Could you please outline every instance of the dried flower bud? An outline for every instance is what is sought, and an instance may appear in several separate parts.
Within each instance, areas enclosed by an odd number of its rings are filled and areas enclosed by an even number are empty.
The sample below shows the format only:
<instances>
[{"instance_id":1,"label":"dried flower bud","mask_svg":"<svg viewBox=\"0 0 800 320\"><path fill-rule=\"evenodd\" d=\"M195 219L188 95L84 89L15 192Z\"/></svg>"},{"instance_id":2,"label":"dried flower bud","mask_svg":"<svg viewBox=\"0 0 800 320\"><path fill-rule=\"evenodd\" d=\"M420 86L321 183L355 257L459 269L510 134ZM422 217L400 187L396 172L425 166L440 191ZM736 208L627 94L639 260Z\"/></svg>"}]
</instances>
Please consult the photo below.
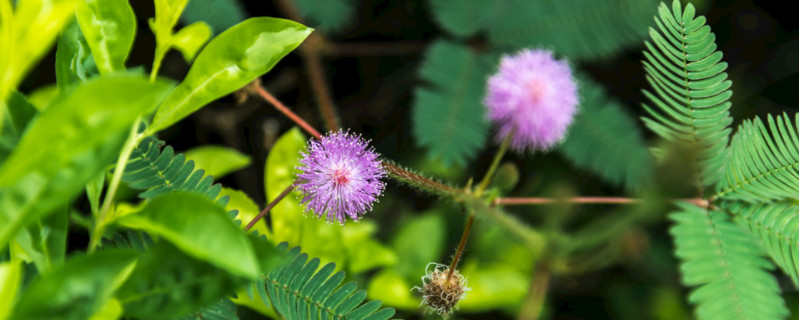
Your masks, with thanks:
<instances>
[{"instance_id":1,"label":"dried flower bud","mask_svg":"<svg viewBox=\"0 0 800 320\"><path fill-rule=\"evenodd\" d=\"M440 315L449 317L456 305L465 295L466 291L471 291L466 285L466 279L456 269L448 279L449 270L449 266L431 262L426 268L426 275L422 277L423 287L413 287L421 292L423 297L422 303ZM430 266L434 266L433 271L428 271Z\"/></svg>"}]
</instances>

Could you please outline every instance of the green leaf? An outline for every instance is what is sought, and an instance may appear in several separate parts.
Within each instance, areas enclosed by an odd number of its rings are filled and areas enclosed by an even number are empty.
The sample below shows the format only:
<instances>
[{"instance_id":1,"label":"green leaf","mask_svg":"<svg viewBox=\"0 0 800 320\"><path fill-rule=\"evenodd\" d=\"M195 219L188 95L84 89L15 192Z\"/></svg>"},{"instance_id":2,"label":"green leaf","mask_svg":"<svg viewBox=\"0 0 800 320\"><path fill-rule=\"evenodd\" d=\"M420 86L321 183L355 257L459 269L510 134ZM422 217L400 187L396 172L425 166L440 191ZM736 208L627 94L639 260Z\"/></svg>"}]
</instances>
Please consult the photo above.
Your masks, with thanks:
<instances>
[{"instance_id":1,"label":"green leaf","mask_svg":"<svg viewBox=\"0 0 800 320\"><path fill-rule=\"evenodd\" d=\"M591 170L607 181L617 186L624 186L626 190L633 191L639 190L649 178L651 173L652 159L641 133L634 119L627 113L619 102L609 97L599 85L584 78L579 87L581 106L572 125L568 130L567 138L557 150L579 168Z\"/></svg>"},{"instance_id":2,"label":"green leaf","mask_svg":"<svg viewBox=\"0 0 800 320\"><path fill-rule=\"evenodd\" d=\"M0 70L3 70L4 75L0 80L0 104L5 101L11 90L15 89L33 65L47 52L61 29L72 17L73 11L79 0L43 0L41 1L21 1L14 7L7 1L0 2L0 48L14 48L14 50L0 50Z\"/></svg>"},{"instance_id":3,"label":"green leaf","mask_svg":"<svg viewBox=\"0 0 800 320\"><path fill-rule=\"evenodd\" d=\"M510 265L498 263L479 263L473 260L466 260L459 271L468 279L467 286L471 289L457 306L462 310L470 312L481 311L518 306L527 295L530 284L529 275L522 272Z\"/></svg>"},{"instance_id":4,"label":"green leaf","mask_svg":"<svg viewBox=\"0 0 800 320\"><path fill-rule=\"evenodd\" d=\"M294 22L282 19L261 17L249 19L227 30L213 39L200 53L182 83L172 91L158 110L147 133L154 133L168 127L197 110L206 104L240 88L271 69L280 59L299 45L312 30Z\"/></svg>"},{"instance_id":5,"label":"green leaf","mask_svg":"<svg viewBox=\"0 0 800 320\"><path fill-rule=\"evenodd\" d=\"M184 152L187 161L194 161L196 168L205 170L206 174L213 176L218 179L230 173L244 168L250 165L251 161L250 157L234 149L222 146L205 145Z\"/></svg>"},{"instance_id":6,"label":"green leaf","mask_svg":"<svg viewBox=\"0 0 800 320\"><path fill-rule=\"evenodd\" d=\"M93 179L86 185L86 190L87 198L90 204L92 216L96 218L99 214L101 193L102 193L105 181L106 172L101 172Z\"/></svg>"},{"instance_id":7,"label":"green leaf","mask_svg":"<svg viewBox=\"0 0 800 320\"><path fill-rule=\"evenodd\" d=\"M392 239L392 246L398 256L401 257L394 268L398 273L404 276L406 280L416 282L425 272L424 268L428 263L438 261L441 257L445 242L445 234L441 231L446 229L446 223L439 211L428 211L422 213L417 217L412 220L400 224L401 228L397 232Z\"/></svg>"},{"instance_id":8,"label":"green leaf","mask_svg":"<svg viewBox=\"0 0 800 320\"><path fill-rule=\"evenodd\" d=\"M192 0L187 4L181 19L182 23L189 24L202 21L210 25L213 30L218 33L227 29L245 20L246 13L242 5L236 0Z\"/></svg>"},{"instance_id":9,"label":"green leaf","mask_svg":"<svg viewBox=\"0 0 800 320\"><path fill-rule=\"evenodd\" d=\"M236 210L237 212L236 220L240 220L242 222L241 227L243 227L258 215L260 210L257 204L245 193L239 190L227 188L222 188L220 196L228 196L230 200L225 208L227 210ZM267 224L262 220L261 222L256 224L251 230L257 230L260 235L265 235L269 234Z\"/></svg>"},{"instance_id":10,"label":"green leaf","mask_svg":"<svg viewBox=\"0 0 800 320\"><path fill-rule=\"evenodd\" d=\"M459 44L439 39L428 50L420 70L420 78L428 85L420 86L415 90L415 99L412 114L414 136L418 145L428 148L430 156L440 158L446 163L455 163L462 166L483 148L489 128L482 102L487 78L491 70L491 58L473 53L469 48Z\"/></svg>"},{"instance_id":11,"label":"green leaf","mask_svg":"<svg viewBox=\"0 0 800 320\"><path fill-rule=\"evenodd\" d=\"M44 273L63 262L66 252L67 231L69 220L69 210L66 206L57 209L55 213L43 218L39 218L36 222L31 224L26 228L17 233L15 240L18 245L28 256L36 266L40 274Z\"/></svg>"},{"instance_id":12,"label":"green leaf","mask_svg":"<svg viewBox=\"0 0 800 320\"><path fill-rule=\"evenodd\" d=\"M770 262L762 257L763 251L753 237L744 229L732 222L724 212L707 210L685 202L676 202L680 210L670 214L669 218L677 223L670 230L676 245L676 255L681 261L681 272L684 285L699 287L693 289L689 297L689 302L697 306L695 310L698 319L780 319L790 315L780 295L781 291L775 278L767 270L775 268Z\"/></svg>"},{"instance_id":13,"label":"green leaf","mask_svg":"<svg viewBox=\"0 0 800 320\"><path fill-rule=\"evenodd\" d=\"M717 192L715 196L727 200L745 201L752 203L760 203L793 199L797 203L800 181L797 176L800 165L798 158L798 133L797 129L800 118L797 113L793 124L790 116L785 114L774 118L769 114L767 120L769 130L758 117L751 121L744 121L740 126L731 143L731 156L725 168L725 176L717 183Z\"/></svg>"},{"instance_id":14,"label":"green leaf","mask_svg":"<svg viewBox=\"0 0 800 320\"><path fill-rule=\"evenodd\" d=\"M5 262L0 264L0 320L6 320L13 310L14 304L16 301L17 293L20 287L22 276L22 264L14 262Z\"/></svg>"},{"instance_id":15,"label":"green leaf","mask_svg":"<svg viewBox=\"0 0 800 320\"><path fill-rule=\"evenodd\" d=\"M186 61L192 61L199 50L209 39L212 33L211 28L209 25L203 22L196 22L181 29L175 34L172 40L174 47L180 51Z\"/></svg>"},{"instance_id":16,"label":"green leaf","mask_svg":"<svg viewBox=\"0 0 800 320\"><path fill-rule=\"evenodd\" d=\"M136 32L136 17L128 1L114 0L85 0L76 10L78 22L88 45L91 49L94 60L100 73L105 74L125 69L125 63L132 47Z\"/></svg>"},{"instance_id":17,"label":"green leaf","mask_svg":"<svg viewBox=\"0 0 800 320\"><path fill-rule=\"evenodd\" d=\"M682 14L680 1L674 0L672 12L662 3L658 9L660 18L655 19L659 32L651 27L650 34L653 43L644 42L648 50L644 52L646 59L643 63L647 74L647 79L655 92L643 91L653 105L642 105L651 117L642 119L648 128L665 139L677 143L686 144L697 149L697 153L693 157L692 162L699 165L699 177L695 184L702 187L709 186L717 182L723 173L723 167L727 160L729 151L726 147L731 130L728 126L733 122L728 111L731 105L728 99L732 94L730 90L731 83L724 72L728 64L721 62L722 52L716 51L715 36L705 24L705 16L694 17L694 7L689 3ZM655 151L664 153L663 148Z\"/></svg>"},{"instance_id":18,"label":"green leaf","mask_svg":"<svg viewBox=\"0 0 800 320\"><path fill-rule=\"evenodd\" d=\"M80 82L84 82L94 75L99 73L90 49L76 21L66 26L58 40L56 55L56 80L59 91L63 91L72 85Z\"/></svg>"},{"instance_id":19,"label":"green leaf","mask_svg":"<svg viewBox=\"0 0 800 320\"><path fill-rule=\"evenodd\" d=\"M342 243L345 248L345 252L347 256L347 269L350 274L357 274L382 266L390 266L396 264L399 259L395 252L373 238L374 235L377 231L377 224L372 221L362 221L357 224L353 224L347 227L342 233Z\"/></svg>"},{"instance_id":20,"label":"green leaf","mask_svg":"<svg viewBox=\"0 0 800 320\"><path fill-rule=\"evenodd\" d=\"M30 122L38 113L35 107L20 93L16 91L12 91L4 112L8 115L3 118L2 135L0 138L0 164L4 163L7 158L17 145L26 128Z\"/></svg>"},{"instance_id":21,"label":"green leaf","mask_svg":"<svg viewBox=\"0 0 800 320\"><path fill-rule=\"evenodd\" d=\"M89 320L116 320L121 318L123 312L121 303L116 298L110 298L106 302Z\"/></svg>"},{"instance_id":22,"label":"green leaf","mask_svg":"<svg viewBox=\"0 0 800 320\"><path fill-rule=\"evenodd\" d=\"M130 251L109 250L71 258L63 265L43 275L32 283L20 298L14 313L14 318L23 319L87 319L98 311L112 296L114 292L128 277L136 264L136 255Z\"/></svg>"},{"instance_id":23,"label":"green leaf","mask_svg":"<svg viewBox=\"0 0 800 320\"><path fill-rule=\"evenodd\" d=\"M760 240L762 246L773 260L782 270L786 274L791 277L797 287L798 283L798 274L800 270L798 263L800 259L800 248L799 250L800 236L798 226L800 220L798 202L759 204L748 204L740 202L729 202L722 205L724 210L734 215L734 220L747 229Z\"/></svg>"},{"instance_id":24,"label":"green leaf","mask_svg":"<svg viewBox=\"0 0 800 320\"><path fill-rule=\"evenodd\" d=\"M407 310L413 310L419 308L421 300L413 294L412 288L404 276L391 268L386 268L371 278L367 290L369 299L382 301L385 305Z\"/></svg>"},{"instance_id":25,"label":"green leaf","mask_svg":"<svg viewBox=\"0 0 800 320\"><path fill-rule=\"evenodd\" d=\"M292 0L304 20L309 22L312 27L318 28L327 33L336 32L354 21L355 9L355 5L352 0L334 0L328 1L304 0Z\"/></svg>"},{"instance_id":26,"label":"green leaf","mask_svg":"<svg viewBox=\"0 0 800 320\"><path fill-rule=\"evenodd\" d=\"M37 88L28 94L28 99L31 104L40 112L44 110L59 94L59 90L56 84L49 84Z\"/></svg>"},{"instance_id":27,"label":"green leaf","mask_svg":"<svg viewBox=\"0 0 800 320\"><path fill-rule=\"evenodd\" d=\"M189 315L172 319L175 320L201 320L210 319L233 320L240 320L236 313L236 305L228 299L222 299L220 301L201 310L195 311Z\"/></svg>"},{"instance_id":28,"label":"green leaf","mask_svg":"<svg viewBox=\"0 0 800 320\"><path fill-rule=\"evenodd\" d=\"M0 248L4 248L8 241L16 232L43 214L50 213L58 206L65 204L116 157L134 121L140 116L152 111L172 86L164 81L150 82L140 76L128 75L114 75L90 80L59 98L31 123L17 146L0 169L0 244Z\"/></svg>"},{"instance_id":29,"label":"green leaf","mask_svg":"<svg viewBox=\"0 0 800 320\"><path fill-rule=\"evenodd\" d=\"M177 247L193 257L207 261L235 275L254 279L259 273L259 265L252 248L244 233L228 218L224 209L210 200L200 195L176 192L156 197L147 202L141 209L120 218L117 222L122 226L145 231L152 235L157 235L171 242Z\"/></svg>"},{"instance_id":30,"label":"green leaf","mask_svg":"<svg viewBox=\"0 0 800 320\"><path fill-rule=\"evenodd\" d=\"M246 283L246 279L235 276L204 261L195 259L187 255L167 241L161 241L150 247L140 258L136 266L129 278L118 291L116 297L122 303L125 316L142 319L165 319L183 316L216 302Z\"/></svg>"}]
</instances>

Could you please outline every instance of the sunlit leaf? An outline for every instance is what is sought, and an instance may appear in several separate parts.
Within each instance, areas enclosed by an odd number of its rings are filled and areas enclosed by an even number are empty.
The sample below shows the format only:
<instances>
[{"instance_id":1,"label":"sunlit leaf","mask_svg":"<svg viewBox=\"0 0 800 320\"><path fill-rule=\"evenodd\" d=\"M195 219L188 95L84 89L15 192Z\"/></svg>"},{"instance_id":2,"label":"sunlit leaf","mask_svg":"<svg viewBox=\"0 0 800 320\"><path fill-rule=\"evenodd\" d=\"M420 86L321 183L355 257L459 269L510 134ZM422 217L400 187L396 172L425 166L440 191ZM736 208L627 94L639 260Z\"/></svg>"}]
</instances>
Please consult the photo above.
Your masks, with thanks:
<instances>
[{"instance_id":1,"label":"sunlit leaf","mask_svg":"<svg viewBox=\"0 0 800 320\"><path fill-rule=\"evenodd\" d=\"M204 145L184 152L187 161L193 160L196 168L205 170L205 173L218 179L230 173L244 168L250 165L251 162L250 157L234 149L222 146Z\"/></svg>"},{"instance_id":2,"label":"sunlit leaf","mask_svg":"<svg viewBox=\"0 0 800 320\"><path fill-rule=\"evenodd\" d=\"M199 50L209 39L212 32L210 26L203 22L197 22L183 28L176 33L172 39L174 47L180 51L186 61L192 61Z\"/></svg>"},{"instance_id":3,"label":"sunlit leaf","mask_svg":"<svg viewBox=\"0 0 800 320\"><path fill-rule=\"evenodd\" d=\"M15 262L5 262L0 264L0 320L4 320L8 318L13 309L14 304L16 300L17 293L20 287L22 276L22 264Z\"/></svg>"},{"instance_id":4,"label":"sunlit leaf","mask_svg":"<svg viewBox=\"0 0 800 320\"><path fill-rule=\"evenodd\" d=\"M94 60L100 73L105 74L126 69L124 65L132 46L136 33L136 17L128 1L112 0L85 0L76 10L78 23L88 45L91 49Z\"/></svg>"}]
</instances>

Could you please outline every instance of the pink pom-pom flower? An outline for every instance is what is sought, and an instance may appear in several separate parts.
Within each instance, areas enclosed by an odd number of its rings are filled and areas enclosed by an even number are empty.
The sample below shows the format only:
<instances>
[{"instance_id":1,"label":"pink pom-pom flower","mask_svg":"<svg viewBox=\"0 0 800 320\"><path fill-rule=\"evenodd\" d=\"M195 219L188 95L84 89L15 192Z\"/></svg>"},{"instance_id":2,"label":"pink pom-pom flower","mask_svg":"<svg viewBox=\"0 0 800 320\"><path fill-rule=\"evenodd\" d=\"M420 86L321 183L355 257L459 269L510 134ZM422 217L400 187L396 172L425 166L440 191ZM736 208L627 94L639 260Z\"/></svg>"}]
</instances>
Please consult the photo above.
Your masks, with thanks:
<instances>
[{"instance_id":1,"label":"pink pom-pom flower","mask_svg":"<svg viewBox=\"0 0 800 320\"><path fill-rule=\"evenodd\" d=\"M496 139L499 143L511 134L511 147L520 152L550 149L562 140L577 111L578 97L576 83L572 77L570 68L566 61L554 59L552 51L542 50L523 50L514 55L503 57L500 63L499 71L488 80L488 92L484 102L488 109L488 118L498 126Z\"/></svg>"}]
</instances>

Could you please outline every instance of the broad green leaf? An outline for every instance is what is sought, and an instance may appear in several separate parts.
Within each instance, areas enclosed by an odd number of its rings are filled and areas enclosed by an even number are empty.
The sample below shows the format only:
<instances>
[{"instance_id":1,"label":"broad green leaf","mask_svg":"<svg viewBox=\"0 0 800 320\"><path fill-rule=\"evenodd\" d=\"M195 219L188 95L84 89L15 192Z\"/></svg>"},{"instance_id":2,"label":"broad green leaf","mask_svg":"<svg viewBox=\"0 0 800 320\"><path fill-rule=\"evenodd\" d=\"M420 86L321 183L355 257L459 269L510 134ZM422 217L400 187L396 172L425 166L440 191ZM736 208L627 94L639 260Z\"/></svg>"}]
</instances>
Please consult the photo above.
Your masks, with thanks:
<instances>
[{"instance_id":1,"label":"broad green leaf","mask_svg":"<svg viewBox=\"0 0 800 320\"><path fill-rule=\"evenodd\" d=\"M216 267L205 261L195 259L165 240L156 243L140 256L136 267L126 283L121 286L116 295L117 299L122 303L125 317L143 319L166 319L182 316L202 308L224 297L249 281L236 276ZM209 238L216 238L208 235L204 235Z\"/></svg>"},{"instance_id":2,"label":"broad green leaf","mask_svg":"<svg viewBox=\"0 0 800 320\"><path fill-rule=\"evenodd\" d=\"M49 84L37 88L28 94L28 99L31 104L40 112L44 110L59 94L59 90L56 84Z\"/></svg>"},{"instance_id":3,"label":"broad green leaf","mask_svg":"<svg viewBox=\"0 0 800 320\"><path fill-rule=\"evenodd\" d=\"M31 123L14 151L0 168L0 248L4 248L16 232L43 214L50 213L58 206L65 204L116 157L135 120L140 116L152 111L172 85L163 81L150 82L140 76L128 75L115 75L92 79L57 99Z\"/></svg>"},{"instance_id":4,"label":"broad green leaf","mask_svg":"<svg viewBox=\"0 0 800 320\"><path fill-rule=\"evenodd\" d=\"M33 117L38 113L35 107L20 93L16 91L12 91L9 98L5 112L7 116L3 118L2 135L0 138L0 164L4 163L7 158L16 146L25 129Z\"/></svg>"},{"instance_id":5,"label":"broad green leaf","mask_svg":"<svg viewBox=\"0 0 800 320\"><path fill-rule=\"evenodd\" d=\"M461 274L467 278L467 286L471 289L457 306L464 311L487 311L493 309L508 307L514 307L520 304L527 294L530 284L529 275L521 272L512 266L505 264L481 264L473 260L466 260L460 269Z\"/></svg>"},{"instance_id":6,"label":"broad green leaf","mask_svg":"<svg viewBox=\"0 0 800 320\"><path fill-rule=\"evenodd\" d=\"M121 318L123 312L121 303L116 298L109 298L106 302L89 320L116 320Z\"/></svg>"},{"instance_id":7,"label":"broad green leaf","mask_svg":"<svg viewBox=\"0 0 800 320\"><path fill-rule=\"evenodd\" d=\"M116 71L124 70L126 61L133 44L136 33L136 18L133 10L127 0L85 0L76 8L77 20L88 45L91 49L94 60L101 74L106 74Z\"/></svg>"},{"instance_id":8,"label":"broad green leaf","mask_svg":"<svg viewBox=\"0 0 800 320\"><path fill-rule=\"evenodd\" d=\"M204 145L184 152L187 161L194 160L196 168L203 169L207 175L210 175L218 179L230 173L244 168L250 165L251 161L250 157L234 149L222 146Z\"/></svg>"},{"instance_id":9,"label":"broad green leaf","mask_svg":"<svg viewBox=\"0 0 800 320\"><path fill-rule=\"evenodd\" d=\"M415 98L412 112L413 132L417 144L428 149L430 156L441 159L445 163L463 165L469 160L474 158L483 147L489 132L489 124L485 116L485 109L482 103L487 79L491 71L491 57L479 55L466 46L450 41L439 40L431 45L420 68L420 77L426 84L417 88L414 94Z\"/></svg>"},{"instance_id":10,"label":"broad green leaf","mask_svg":"<svg viewBox=\"0 0 800 320\"><path fill-rule=\"evenodd\" d=\"M417 281L425 272L425 267L428 263L439 261L445 243L445 235L441 232L447 228L444 220L440 213L436 211L428 211L421 214L412 220L401 224L401 229L397 231L392 240L392 246L400 259L394 269L409 281Z\"/></svg>"},{"instance_id":11,"label":"broad green leaf","mask_svg":"<svg viewBox=\"0 0 800 320\"><path fill-rule=\"evenodd\" d=\"M44 218L41 218L16 234L15 241L19 248L23 250L36 266L40 274L47 271L63 262L66 252L67 231L69 220L69 209L65 203L63 207L56 210L56 212Z\"/></svg>"},{"instance_id":12,"label":"broad green leaf","mask_svg":"<svg viewBox=\"0 0 800 320\"><path fill-rule=\"evenodd\" d=\"M79 0L42 0L38 1L20 1L14 8L9 1L0 1L0 48L4 48L0 53L0 70L3 70L3 76L0 80L0 105L4 102L11 90L15 89L28 71L48 50L61 29L72 17L73 11Z\"/></svg>"},{"instance_id":13,"label":"broad green leaf","mask_svg":"<svg viewBox=\"0 0 800 320\"><path fill-rule=\"evenodd\" d=\"M37 279L29 286L21 297L14 312L14 318L21 319L87 319L101 309L106 302L111 298L114 292L131 274L136 264L136 254L131 251L110 250L71 258L66 263Z\"/></svg>"},{"instance_id":14,"label":"broad green leaf","mask_svg":"<svg viewBox=\"0 0 800 320\"><path fill-rule=\"evenodd\" d=\"M209 262L233 274L253 279L259 275L259 265L250 243L245 235L230 219L223 208L201 195L176 192L156 197L145 203L141 209L120 218L117 223L125 227L142 230L171 242L177 247L192 256Z\"/></svg>"},{"instance_id":15,"label":"broad green leaf","mask_svg":"<svg viewBox=\"0 0 800 320\"><path fill-rule=\"evenodd\" d=\"M20 287L22 276L22 264L17 262L5 262L0 264L0 320L4 320L8 318L13 309L14 304L16 300L17 293Z\"/></svg>"},{"instance_id":16,"label":"broad green leaf","mask_svg":"<svg viewBox=\"0 0 800 320\"><path fill-rule=\"evenodd\" d=\"M651 174L652 158L635 119L625 111L619 102L609 97L600 86L584 77L580 77L581 81L579 87L581 106L567 134L566 139L557 149L563 156L580 168L590 170L614 185L624 187L629 191L641 190L642 185L649 180Z\"/></svg>"},{"instance_id":17,"label":"broad green leaf","mask_svg":"<svg viewBox=\"0 0 800 320\"><path fill-rule=\"evenodd\" d=\"M173 36L172 41L173 46L180 51L186 61L192 61L199 50L209 39L212 32L210 26L203 22L196 22L181 29Z\"/></svg>"},{"instance_id":18,"label":"broad green leaf","mask_svg":"<svg viewBox=\"0 0 800 320\"><path fill-rule=\"evenodd\" d=\"M404 276L391 268L388 268L383 270L371 279L367 288L368 298L372 300L381 300L385 305L402 309L412 310L417 309L420 305L421 300L415 294L415 290L413 290ZM421 278L425 271L420 271ZM415 285L421 286L423 284L419 283Z\"/></svg>"},{"instance_id":19,"label":"broad green leaf","mask_svg":"<svg viewBox=\"0 0 800 320\"><path fill-rule=\"evenodd\" d=\"M181 19L184 24L189 24L202 21L210 25L213 30L217 33L221 32L245 20L246 13L241 3L236 0L192 0L187 4Z\"/></svg>"},{"instance_id":20,"label":"broad green leaf","mask_svg":"<svg viewBox=\"0 0 800 320\"><path fill-rule=\"evenodd\" d=\"M229 197L229 201L225 208L227 210L237 210L238 212L235 219L242 221L241 227L243 228L253 219L257 216L260 210L257 204L245 193L239 190L232 189L223 187L220 193L220 197L227 196ZM265 235L269 234L266 223L263 219L250 230L257 230L260 235Z\"/></svg>"},{"instance_id":21,"label":"broad green leaf","mask_svg":"<svg viewBox=\"0 0 800 320\"><path fill-rule=\"evenodd\" d=\"M358 274L378 267L395 265L399 259L397 255L390 249L373 238L377 230L377 225L372 221L362 221L357 224L348 225L346 229L342 231L342 243L345 247L345 251L347 255L347 269L349 274Z\"/></svg>"},{"instance_id":22,"label":"broad green leaf","mask_svg":"<svg viewBox=\"0 0 800 320\"><path fill-rule=\"evenodd\" d=\"M268 71L283 57L299 45L312 30L294 22L282 19L262 17L249 19L227 30L216 37L200 52L182 83L172 91L158 110L147 132L154 133L168 127L207 104L242 87Z\"/></svg>"},{"instance_id":23,"label":"broad green leaf","mask_svg":"<svg viewBox=\"0 0 800 320\"><path fill-rule=\"evenodd\" d=\"M85 39L77 22L73 22L66 27L62 32L58 40L56 55L56 80L59 91L63 91L67 88L74 84L85 81L98 73L91 50Z\"/></svg>"}]
</instances>

